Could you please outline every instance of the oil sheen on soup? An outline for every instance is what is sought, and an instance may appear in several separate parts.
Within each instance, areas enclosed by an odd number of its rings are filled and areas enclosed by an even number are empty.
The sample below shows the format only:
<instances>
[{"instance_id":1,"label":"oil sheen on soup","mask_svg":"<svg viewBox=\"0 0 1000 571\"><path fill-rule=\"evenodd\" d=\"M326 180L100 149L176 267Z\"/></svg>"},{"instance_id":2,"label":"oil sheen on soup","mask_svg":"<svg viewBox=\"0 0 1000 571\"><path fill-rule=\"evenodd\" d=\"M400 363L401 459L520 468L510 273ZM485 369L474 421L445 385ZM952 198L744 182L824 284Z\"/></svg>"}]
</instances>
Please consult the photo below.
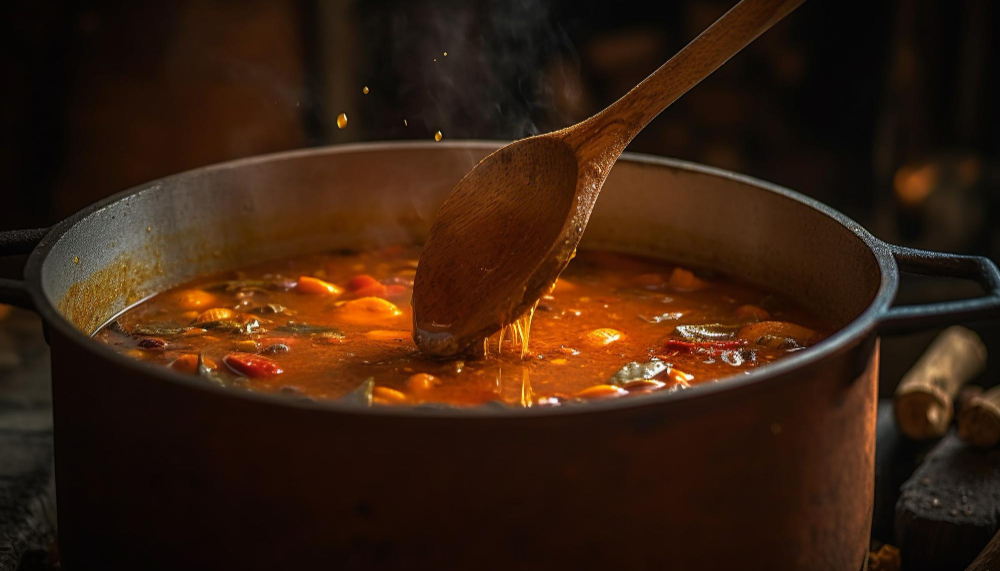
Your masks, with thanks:
<instances>
[{"instance_id":1,"label":"oil sheen on soup","mask_svg":"<svg viewBox=\"0 0 1000 571\"><path fill-rule=\"evenodd\" d=\"M598 251L581 252L530 314L490 338L461 359L442 361L422 357L412 340L410 298L419 248L392 247L368 252L334 252L269 262L202 278L157 295L127 311L96 333L94 337L124 354L228 387L309 399L339 399L363 406L565 406L597 399L627 398L653 392L669 392L747 372L817 343L828 331L819 319L787 299L724 276L648 259Z\"/></svg>"}]
</instances>

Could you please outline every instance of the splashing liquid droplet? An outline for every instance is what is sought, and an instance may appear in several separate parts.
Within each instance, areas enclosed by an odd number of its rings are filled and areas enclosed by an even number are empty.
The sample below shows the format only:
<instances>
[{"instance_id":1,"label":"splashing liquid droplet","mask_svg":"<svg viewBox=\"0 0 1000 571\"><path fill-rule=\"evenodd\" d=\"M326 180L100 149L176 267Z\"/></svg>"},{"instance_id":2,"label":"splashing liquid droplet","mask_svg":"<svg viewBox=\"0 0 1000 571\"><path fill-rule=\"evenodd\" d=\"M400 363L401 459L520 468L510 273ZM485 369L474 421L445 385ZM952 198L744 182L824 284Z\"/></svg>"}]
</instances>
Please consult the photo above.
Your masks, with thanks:
<instances>
[{"instance_id":1,"label":"splashing liquid droplet","mask_svg":"<svg viewBox=\"0 0 1000 571\"><path fill-rule=\"evenodd\" d=\"M443 135L441 131L439 130L435 133L434 137L435 141L439 142L443 139Z\"/></svg>"},{"instance_id":2,"label":"splashing liquid droplet","mask_svg":"<svg viewBox=\"0 0 1000 571\"><path fill-rule=\"evenodd\" d=\"M362 93L366 95L369 93L369 88L366 86L364 86L362 90Z\"/></svg>"},{"instance_id":3,"label":"splashing liquid droplet","mask_svg":"<svg viewBox=\"0 0 1000 571\"><path fill-rule=\"evenodd\" d=\"M408 121L405 119L403 119L403 123L404 127L408 127Z\"/></svg>"},{"instance_id":4,"label":"splashing liquid droplet","mask_svg":"<svg viewBox=\"0 0 1000 571\"><path fill-rule=\"evenodd\" d=\"M348 121L346 113L340 113L337 118L337 124L338 128L343 129L347 126Z\"/></svg>"}]
</instances>

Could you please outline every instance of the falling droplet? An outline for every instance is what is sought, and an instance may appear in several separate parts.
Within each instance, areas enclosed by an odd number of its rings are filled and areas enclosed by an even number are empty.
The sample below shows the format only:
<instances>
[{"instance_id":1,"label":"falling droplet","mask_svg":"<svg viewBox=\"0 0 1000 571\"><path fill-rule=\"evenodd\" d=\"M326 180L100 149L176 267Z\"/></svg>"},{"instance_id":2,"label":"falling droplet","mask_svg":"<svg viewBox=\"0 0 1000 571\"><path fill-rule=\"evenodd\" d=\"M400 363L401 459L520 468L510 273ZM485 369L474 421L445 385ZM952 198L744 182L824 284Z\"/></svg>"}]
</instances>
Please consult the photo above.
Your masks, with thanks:
<instances>
[{"instance_id":1,"label":"falling droplet","mask_svg":"<svg viewBox=\"0 0 1000 571\"><path fill-rule=\"evenodd\" d=\"M437 60L437 58L433 58L433 61L436 62Z\"/></svg>"},{"instance_id":2,"label":"falling droplet","mask_svg":"<svg viewBox=\"0 0 1000 571\"><path fill-rule=\"evenodd\" d=\"M364 86L362 90L362 93L367 95L369 92L369 88L366 86Z\"/></svg>"},{"instance_id":3,"label":"falling droplet","mask_svg":"<svg viewBox=\"0 0 1000 571\"><path fill-rule=\"evenodd\" d=\"M434 137L435 141L439 142L443 139L443 135L441 131L439 130L435 133Z\"/></svg>"},{"instance_id":4,"label":"falling droplet","mask_svg":"<svg viewBox=\"0 0 1000 571\"><path fill-rule=\"evenodd\" d=\"M405 119L403 119L403 123L404 127L408 127L408 121Z\"/></svg>"},{"instance_id":5,"label":"falling droplet","mask_svg":"<svg viewBox=\"0 0 1000 571\"><path fill-rule=\"evenodd\" d=\"M146 231L147 233L151 233L151 226L147 226Z\"/></svg>"},{"instance_id":6,"label":"falling droplet","mask_svg":"<svg viewBox=\"0 0 1000 571\"><path fill-rule=\"evenodd\" d=\"M443 52L443 56L446 57L448 56L448 52Z\"/></svg>"},{"instance_id":7,"label":"falling droplet","mask_svg":"<svg viewBox=\"0 0 1000 571\"><path fill-rule=\"evenodd\" d=\"M348 121L346 113L340 113L337 118L337 124L338 128L343 129L347 126Z\"/></svg>"}]
</instances>

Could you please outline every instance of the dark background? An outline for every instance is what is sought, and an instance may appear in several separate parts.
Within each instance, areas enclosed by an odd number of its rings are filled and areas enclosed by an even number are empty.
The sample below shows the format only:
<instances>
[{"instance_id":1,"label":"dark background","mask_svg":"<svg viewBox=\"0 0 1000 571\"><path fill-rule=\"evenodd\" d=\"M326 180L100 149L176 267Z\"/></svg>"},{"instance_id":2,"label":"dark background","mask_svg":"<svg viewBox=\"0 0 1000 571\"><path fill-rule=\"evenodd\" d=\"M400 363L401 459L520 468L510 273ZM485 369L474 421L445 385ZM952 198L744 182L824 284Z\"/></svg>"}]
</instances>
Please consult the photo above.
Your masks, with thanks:
<instances>
[{"instance_id":1,"label":"dark background","mask_svg":"<svg viewBox=\"0 0 1000 571\"><path fill-rule=\"evenodd\" d=\"M656 2L539 0L429 2L416 0L322 2L318 0L123 2L56 2L41 0L9 6L1 26L3 77L0 229L49 225L100 198L157 177L237 157L332 143L394 139L430 140L438 129L446 139L512 139L565 126L590 115L626 92L732 5L730 0ZM800 8L654 121L631 145L630 150L682 158L742 172L798 190L838 208L886 240L931 249L1000 256L1000 130L996 28L1000 9L988 0L844 2L813 0ZM931 337L904 338L886 352L885 377L894 382ZM909 283L902 299L927 299L967 294L970 288L924 279ZM979 329L996 348L996 326ZM348 114L348 127L338 130L335 117Z\"/></svg>"}]
</instances>

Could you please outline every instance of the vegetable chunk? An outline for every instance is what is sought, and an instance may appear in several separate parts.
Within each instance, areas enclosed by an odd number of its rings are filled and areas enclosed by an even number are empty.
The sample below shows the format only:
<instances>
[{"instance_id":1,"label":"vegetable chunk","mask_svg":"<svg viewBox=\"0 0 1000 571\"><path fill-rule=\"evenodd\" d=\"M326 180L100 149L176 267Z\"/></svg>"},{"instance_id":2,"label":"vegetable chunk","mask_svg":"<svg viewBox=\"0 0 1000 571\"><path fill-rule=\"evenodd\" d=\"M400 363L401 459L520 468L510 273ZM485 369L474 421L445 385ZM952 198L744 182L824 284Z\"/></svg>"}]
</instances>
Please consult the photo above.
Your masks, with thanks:
<instances>
[{"instance_id":1,"label":"vegetable chunk","mask_svg":"<svg viewBox=\"0 0 1000 571\"><path fill-rule=\"evenodd\" d=\"M244 375L248 377L268 377L284 373L282 368L274 361L265 357L239 352L227 354L222 361L230 368L236 372Z\"/></svg>"},{"instance_id":2,"label":"vegetable chunk","mask_svg":"<svg viewBox=\"0 0 1000 571\"><path fill-rule=\"evenodd\" d=\"M301 276L296 284L295 289L301 293L315 295L329 295L333 296L341 294L341 290L335 285L313 277L307 276Z\"/></svg>"}]
</instances>

